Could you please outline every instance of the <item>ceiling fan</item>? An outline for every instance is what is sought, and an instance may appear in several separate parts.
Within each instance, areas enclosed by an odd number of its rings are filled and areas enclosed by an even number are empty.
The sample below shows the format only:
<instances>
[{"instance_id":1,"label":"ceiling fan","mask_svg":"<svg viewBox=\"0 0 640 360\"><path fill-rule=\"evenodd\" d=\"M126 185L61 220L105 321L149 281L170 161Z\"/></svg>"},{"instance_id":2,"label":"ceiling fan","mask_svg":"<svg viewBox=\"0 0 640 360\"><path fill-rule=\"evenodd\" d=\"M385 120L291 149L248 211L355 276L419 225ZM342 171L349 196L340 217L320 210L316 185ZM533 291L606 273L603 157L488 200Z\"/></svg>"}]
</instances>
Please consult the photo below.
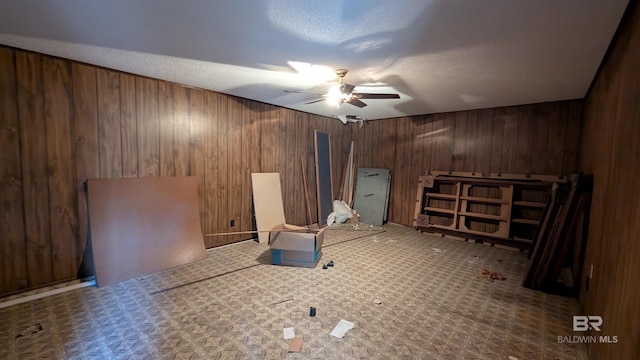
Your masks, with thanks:
<instances>
[{"instance_id":1,"label":"ceiling fan","mask_svg":"<svg viewBox=\"0 0 640 360\"><path fill-rule=\"evenodd\" d=\"M362 108L368 105L360 99L398 99L400 98L399 94L368 93L354 92L356 85L344 83L343 79L349 70L343 69L337 69L335 72L339 80L338 84L333 85L326 94L307 93L305 92L285 90L285 92L296 93L310 94L322 96L322 98L305 103L306 104L310 104L319 102L325 100L330 104L339 107L344 103L347 103Z\"/></svg>"},{"instance_id":2,"label":"ceiling fan","mask_svg":"<svg viewBox=\"0 0 640 360\"><path fill-rule=\"evenodd\" d=\"M342 123L346 125L348 123L359 123L359 127L361 128L364 124L364 122L368 119L360 117L356 115L331 115L335 118L339 119Z\"/></svg>"}]
</instances>

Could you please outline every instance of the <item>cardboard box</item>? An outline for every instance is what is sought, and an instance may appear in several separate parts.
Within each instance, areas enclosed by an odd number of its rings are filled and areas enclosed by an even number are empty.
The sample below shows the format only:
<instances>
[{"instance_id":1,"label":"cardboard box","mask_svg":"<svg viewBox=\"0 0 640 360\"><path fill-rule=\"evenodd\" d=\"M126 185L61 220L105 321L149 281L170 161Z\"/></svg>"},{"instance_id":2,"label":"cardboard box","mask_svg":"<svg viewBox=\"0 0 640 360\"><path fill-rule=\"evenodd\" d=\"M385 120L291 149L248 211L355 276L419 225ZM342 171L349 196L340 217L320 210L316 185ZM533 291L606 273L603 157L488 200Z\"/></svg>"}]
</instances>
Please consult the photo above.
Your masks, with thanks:
<instances>
[{"instance_id":1,"label":"cardboard box","mask_svg":"<svg viewBox=\"0 0 640 360\"><path fill-rule=\"evenodd\" d=\"M321 250L324 237L324 228L320 229L309 229L287 224L280 224L272 229L270 233L269 243L271 250L271 263L275 265L283 265L313 268L318 262L321 256Z\"/></svg>"}]
</instances>

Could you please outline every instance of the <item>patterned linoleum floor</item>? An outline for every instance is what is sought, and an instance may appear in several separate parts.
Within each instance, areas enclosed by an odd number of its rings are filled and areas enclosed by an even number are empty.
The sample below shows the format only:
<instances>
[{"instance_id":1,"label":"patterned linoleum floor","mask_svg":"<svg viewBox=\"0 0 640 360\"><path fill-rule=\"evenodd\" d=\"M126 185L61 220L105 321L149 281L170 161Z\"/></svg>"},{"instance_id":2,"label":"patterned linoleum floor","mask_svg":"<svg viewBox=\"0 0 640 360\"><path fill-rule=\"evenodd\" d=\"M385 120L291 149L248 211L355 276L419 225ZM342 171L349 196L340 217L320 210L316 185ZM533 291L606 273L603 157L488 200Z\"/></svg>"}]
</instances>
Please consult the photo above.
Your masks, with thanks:
<instances>
[{"instance_id":1,"label":"patterned linoleum floor","mask_svg":"<svg viewBox=\"0 0 640 360\"><path fill-rule=\"evenodd\" d=\"M532 291L519 286L525 270L526 256L522 253L423 234L412 229L394 225L386 225L382 228L361 227L358 231L346 226L327 230L321 263L313 269L269 265L269 253L266 245L250 241L210 250L206 260L102 288L89 287L6 308L0 310L0 359L50 358L55 359L479 359L586 359L584 346L557 343L557 336L571 336L571 316L578 312L576 300ZM303 337L302 353L287 353L288 341L283 338L283 327L294 327L296 336ZM342 318L356 325L341 339L328 335ZM502 272L507 280L491 282L478 275L483 268ZM323 270L321 264L334 260L335 267ZM317 316L309 317L309 306L317 307Z\"/></svg>"}]
</instances>

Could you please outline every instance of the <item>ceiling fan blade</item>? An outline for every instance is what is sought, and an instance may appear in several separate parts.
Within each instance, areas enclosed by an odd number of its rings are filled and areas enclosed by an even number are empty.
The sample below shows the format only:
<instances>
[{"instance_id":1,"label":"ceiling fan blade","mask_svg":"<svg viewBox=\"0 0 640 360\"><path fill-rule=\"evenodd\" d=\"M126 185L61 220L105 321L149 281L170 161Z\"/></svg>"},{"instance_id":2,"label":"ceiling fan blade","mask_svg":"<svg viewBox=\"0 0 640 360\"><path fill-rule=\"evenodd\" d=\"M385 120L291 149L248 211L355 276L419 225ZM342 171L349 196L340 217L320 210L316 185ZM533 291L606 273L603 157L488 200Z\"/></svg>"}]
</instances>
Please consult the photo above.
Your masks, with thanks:
<instances>
[{"instance_id":1,"label":"ceiling fan blade","mask_svg":"<svg viewBox=\"0 0 640 360\"><path fill-rule=\"evenodd\" d=\"M367 106L368 105L358 99L354 97L353 96L350 100L346 101L348 103L352 105L356 106L360 108Z\"/></svg>"},{"instance_id":2,"label":"ceiling fan blade","mask_svg":"<svg viewBox=\"0 0 640 360\"><path fill-rule=\"evenodd\" d=\"M340 86L340 90L342 94L351 94L353 90L355 87L355 85L353 85L344 83Z\"/></svg>"},{"instance_id":3,"label":"ceiling fan blade","mask_svg":"<svg viewBox=\"0 0 640 360\"><path fill-rule=\"evenodd\" d=\"M326 100L323 98L324 99L319 99L304 103L305 104L311 104L315 103Z\"/></svg>"},{"instance_id":4,"label":"ceiling fan blade","mask_svg":"<svg viewBox=\"0 0 640 360\"><path fill-rule=\"evenodd\" d=\"M291 93L305 94L312 95L323 96L326 94L314 93L300 91L290 90L284 90L284 92Z\"/></svg>"},{"instance_id":5,"label":"ceiling fan blade","mask_svg":"<svg viewBox=\"0 0 640 360\"><path fill-rule=\"evenodd\" d=\"M359 99L398 99L400 98L399 94L390 94L370 93L352 93L352 97L353 96Z\"/></svg>"}]
</instances>

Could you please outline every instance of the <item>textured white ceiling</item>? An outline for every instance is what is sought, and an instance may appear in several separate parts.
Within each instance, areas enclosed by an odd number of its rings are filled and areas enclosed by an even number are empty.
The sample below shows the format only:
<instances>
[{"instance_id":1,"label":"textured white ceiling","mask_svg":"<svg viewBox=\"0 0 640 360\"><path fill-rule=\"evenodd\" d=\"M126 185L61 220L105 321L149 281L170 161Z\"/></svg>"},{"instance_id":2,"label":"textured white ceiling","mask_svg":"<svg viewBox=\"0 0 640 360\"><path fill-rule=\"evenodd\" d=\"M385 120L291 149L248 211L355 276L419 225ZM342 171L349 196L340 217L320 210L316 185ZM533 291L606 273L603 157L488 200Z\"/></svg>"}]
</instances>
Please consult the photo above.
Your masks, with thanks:
<instances>
[{"instance_id":1,"label":"textured white ceiling","mask_svg":"<svg viewBox=\"0 0 640 360\"><path fill-rule=\"evenodd\" d=\"M33 1L0 0L0 44L8 45L247 98L325 116L352 114L373 119L580 98L585 95L629 0L396 0L350 0L346 1L306 0L234 0L127 0L93 1L79 0ZM344 81L355 85L358 92L400 93L401 99L364 101L369 105L361 109L346 103L337 109L324 102L304 105L318 96L283 92L288 89L323 94L338 80L332 71L337 68L350 69Z\"/></svg>"}]
</instances>

